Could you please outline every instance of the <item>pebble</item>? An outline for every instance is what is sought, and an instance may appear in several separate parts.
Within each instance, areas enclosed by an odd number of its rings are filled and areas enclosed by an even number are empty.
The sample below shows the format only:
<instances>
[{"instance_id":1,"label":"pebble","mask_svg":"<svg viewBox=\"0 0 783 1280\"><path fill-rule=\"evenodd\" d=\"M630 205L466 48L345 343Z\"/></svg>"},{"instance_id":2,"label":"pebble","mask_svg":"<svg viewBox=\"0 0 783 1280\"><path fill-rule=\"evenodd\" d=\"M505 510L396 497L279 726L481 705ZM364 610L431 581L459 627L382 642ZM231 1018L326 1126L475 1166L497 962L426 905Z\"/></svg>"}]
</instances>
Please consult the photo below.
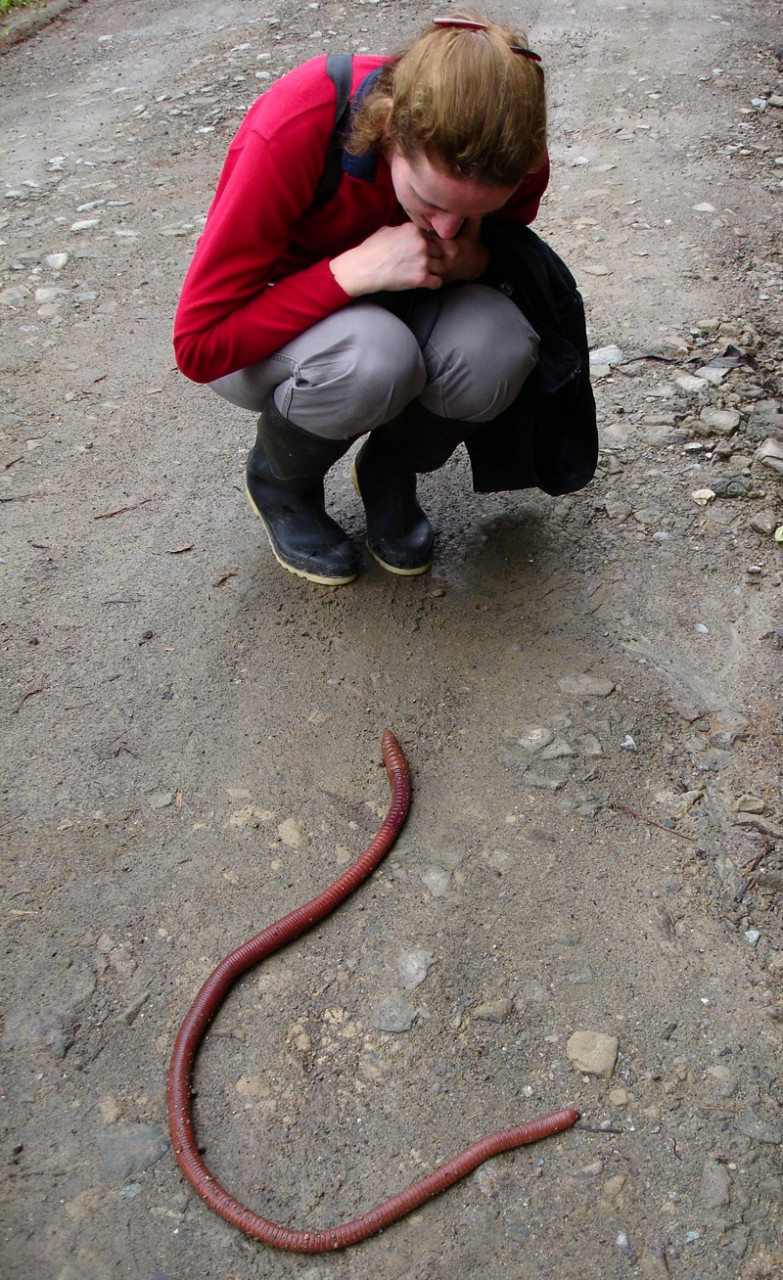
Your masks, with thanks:
<instances>
[{"instance_id":1,"label":"pebble","mask_svg":"<svg viewBox=\"0 0 783 1280\"><path fill-rule=\"evenodd\" d=\"M700 1191L701 1201L705 1208L711 1211L716 1211L729 1205L731 1198L731 1181L728 1171L725 1166L712 1159L708 1159L703 1166Z\"/></svg>"},{"instance_id":2,"label":"pebble","mask_svg":"<svg viewBox=\"0 0 783 1280\"><path fill-rule=\"evenodd\" d=\"M451 877L447 871L439 867L431 867L422 873L421 878L427 888L433 897L440 897L446 895L449 889Z\"/></svg>"},{"instance_id":3,"label":"pebble","mask_svg":"<svg viewBox=\"0 0 783 1280\"><path fill-rule=\"evenodd\" d=\"M750 527L755 531L761 534L768 536L774 535L778 522L774 511L766 509L754 514L749 521Z\"/></svg>"},{"instance_id":4,"label":"pebble","mask_svg":"<svg viewBox=\"0 0 783 1280\"><path fill-rule=\"evenodd\" d=\"M153 1123L143 1123L133 1126L105 1128L99 1131L97 1141L100 1158L104 1168L109 1177L118 1181L123 1181L149 1168L162 1158L169 1149L169 1141L163 1130Z\"/></svg>"},{"instance_id":5,"label":"pebble","mask_svg":"<svg viewBox=\"0 0 783 1280\"><path fill-rule=\"evenodd\" d=\"M666 1280L670 1273L664 1246L657 1241L644 1248L641 1258L641 1274L648 1280Z\"/></svg>"},{"instance_id":6,"label":"pebble","mask_svg":"<svg viewBox=\"0 0 783 1280\"><path fill-rule=\"evenodd\" d=\"M104 1125L108 1126L116 1124L122 1118L122 1109L116 1099L109 1097L101 1100L99 1107L100 1112Z\"/></svg>"},{"instance_id":7,"label":"pebble","mask_svg":"<svg viewBox=\"0 0 783 1280\"><path fill-rule=\"evenodd\" d=\"M48 254L44 260L46 266L53 270L58 271L67 265L70 255L66 252Z\"/></svg>"},{"instance_id":8,"label":"pebble","mask_svg":"<svg viewBox=\"0 0 783 1280\"><path fill-rule=\"evenodd\" d=\"M577 1070L586 1074L608 1079L612 1076L617 1060L619 1045L618 1038L600 1033L588 1031L576 1031L569 1039L566 1046L567 1056Z\"/></svg>"},{"instance_id":9,"label":"pebble","mask_svg":"<svg viewBox=\"0 0 783 1280\"><path fill-rule=\"evenodd\" d=\"M31 1008L29 1002L7 1011L0 1047L4 1050L25 1050L42 1051L56 1059L62 1059L75 1041L77 1032L83 1021L83 1009L96 990L97 976L92 969L78 967L74 965L64 974L58 976L56 989L59 1003L44 1009Z\"/></svg>"},{"instance_id":10,"label":"pebble","mask_svg":"<svg viewBox=\"0 0 783 1280\"><path fill-rule=\"evenodd\" d=\"M166 791L152 792L148 798L150 807L154 810L161 810L169 807L173 805L176 797L174 792Z\"/></svg>"},{"instance_id":11,"label":"pebble","mask_svg":"<svg viewBox=\"0 0 783 1280\"><path fill-rule=\"evenodd\" d=\"M584 697L597 697L604 698L609 696L615 689L615 683L609 679L591 675L575 673L558 679L558 686L561 692L569 696Z\"/></svg>"},{"instance_id":12,"label":"pebble","mask_svg":"<svg viewBox=\"0 0 783 1280\"><path fill-rule=\"evenodd\" d=\"M780 1128L759 1116L752 1109L748 1109L739 1116L737 1123L737 1128L744 1136L761 1143L773 1145L779 1145L783 1143L783 1134Z\"/></svg>"},{"instance_id":13,"label":"pebble","mask_svg":"<svg viewBox=\"0 0 783 1280\"><path fill-rule=\"evenodd\" d=\"M24 1009L11 1011L6 1017L2 1045L3 1050L20 1049L44 1050L57 1060L63 1058L74 1042L79 1023L78 1015L74 1009L49 1010L36 1014Z\"/></svg>"},{"instance_id":14,"label":"pebble","mask_svg":"<svg viewBox=\"0 0 783 1280\"><path fill-rule=\"evenodd\" d=\"M695 371L694 375L697 379L705 382L712 386L720 386L723 382L728 372L727 368L709 366L705 365Z\"/></svg>"},{"instance_id":15,"label":"pebble","mask_svg":"<svg viewBox=\"0 0 783 1280\"><path fill-rule=\"evenodd\" d=\"M23 285L9 287L0 293L0 304L10 306L17 306L24 301L30 294L30 289Z\"/></svg>"},{"instance_id":16,"label":"pebble","mask_svg":"<svg viewBox=\"0 0 783 1280\"><path fill-rule=\"evenodd\" d=\"M735 808L738 813L745 813L761 815L765 813L767 809L767 805L764 799L760 797L747 794L744 794L737 799Z\"/></svg>"},{"instance_id":17,"label":"pebble","mask_svg":"<svg viewBox=\"0 0 783 1280\"><path fill-rule=\"evenodd\" d=\"M707 383L701 378L688 374L684 374L675 378L675 385L680 389L688 393L704 394L708 389Z\"/></svg>"},{"instance_id":18,"label":"pebble","mask_svg":"<svg viewBox=\"0 0 783 1280\"><path fill-rule=\"evenodd\" d=\"M518 744L531 753L537 752L548 746L554 739L553 731L543 726L530 726L523 729L517 740Z\"/></svg>"},{"instance_id":19,"label":"pebble","mask_svg":"<svg viewBox=\"0 0 783 1280\"><path fill-rule=\"evenodd\" d=\"M473 1011L473 1019L501 1024L506 1022L513 1010L513 1001L509 998L501 998L487 1001L477 1006Z\"/></svg>"},{"instance_id":20,"label":"pebble","mask_svg":"<svg viewBox=\"0 0 783 1280\"><path fill-rule=\"evenodd\" d=\"M417 948L411 948L402 951L398 957L398 968L405 990L413 990L424 982L428 974L429 969L434 961L433 953Z\"/></svg>"},{"instance_id":21,"label":"pebble","mask_svg":"<svg viewBox=\"0 0 783 1280\"><path fill-rule=\"evenodd\" d=\"M390 996L383 999L370 1019L371 1025L378 1030L391 1033L403 1033L409 1031L418 1016L417 1011L402 997Z\"/></svg>"},{"instance_id":22,"label":"pebble","mask_svg":"<svg viewBox=\"0 0 783 1280\"><path fill-rule=\"evenodd\" d=\"M542 759L551 760L572 757L577 753L564 738L557 738L542 750Z\"/></svg>"},{"instance_id":23,"label":"pebble","mask_svg":"<svg viewBox=\"0 0 783 1280\"><path fill-rule=\"evenodd\" d=\"M570 1172L570 1178L581 1180L593 1179L600 1176L604 1170L604 1163L602 1159L598 1158L588 1164Z\"/></svg>"},{"instance_id":24,"label":"pebble","mask_svg":"<svg viewBox=\"0 0 783 1280\"><path fill-rule=\"evenodd\" d=\"M509 772L524 776L529 767L528 762L509 752L499 752L496 758L498 763Z\"/></svg>"},{"instance_id":25,"label":"pebble","mask_svg":"<svg viewBox=\"0 0 783 1280\"><path fill-rule=\"evenodd\" d=\"M277 829L280 840L289 848L298 849L302 847L305 841L304 833L300 824L295 818L289 818L279 824Z\"/></svg>"},{"instance_id":26,"label":"pebble","mask_svg":"<svg viewBox=\"0 0 783 1280\"><path fill-rule=\"evenodd\" d=\"M750 496L754 490L753 484L747 477L737 474L729 473L715 478L712 482L712 488L716 497L731 498Z\"/></svg>"},{"instance_id":27,"label":"pebble","mask_svg":"<svg viewBox=\"0 0 783 1280\"><path fill-rule=\"evenodd\" d=\"M521 985L519 993L519 997L524 1001L542 1004L550 1002L550 994L546 987L537 979L532 978L524 981Z\"/></svg>"},{"instance_id":28,"label":"pebble","mask_svg":"<svg viewBox=\"0 0 783 1280\"><path fill-rule=\"evenodd\" d=\"M739 426L741 417L738 411L713 408L708 406L701 409L700 419L704 426L712 432L721 435L733 435Z\"/></svg>"},{"instance_id":29,"label":"pebble","mask_svg":"<svg viewBox=\"0 0 783 1280\"><path fill-rule=\"evenodd\" d=\"M783 412L780 404L777 400L763 399L755 402L749 410L747 427L748 433L753 439L763 440L769 437L776 438L783 430Z\"/></svg>"},{"instance_id":30,"label":"pebble","mask_svg":"<svg viewBox=\"0 0 783 1280\"><path fill-rule=\"evenodd\" d=\"M609 345L604 347L598 348L590 351L589 356L591 368L593 365L604 366L611 366L619 364L623 361L624 357L622 350L617 345Z\"/></svg>"},{"instance_id":31,"label":"pebble","mask_svg":"<svg viewBox=\"0 0 783 1280\"><path fill-rule=\"evenodd\" d=\"M776 471L783 473L783 442L769 436L759 447L754 454L754 459Z\"/></svg>"}]
</instances>

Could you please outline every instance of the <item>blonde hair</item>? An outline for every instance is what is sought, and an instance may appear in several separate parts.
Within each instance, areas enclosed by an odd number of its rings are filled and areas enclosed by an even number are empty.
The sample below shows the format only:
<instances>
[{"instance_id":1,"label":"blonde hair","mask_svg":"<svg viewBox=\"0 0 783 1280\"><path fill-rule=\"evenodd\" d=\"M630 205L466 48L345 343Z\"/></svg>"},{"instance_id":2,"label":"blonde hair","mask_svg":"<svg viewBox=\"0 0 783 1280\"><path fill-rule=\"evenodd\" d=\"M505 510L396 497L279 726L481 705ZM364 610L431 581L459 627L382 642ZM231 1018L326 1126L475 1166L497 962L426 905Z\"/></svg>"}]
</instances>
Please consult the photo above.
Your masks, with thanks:
<instances>
[{"instance_id":1,"label":"blonde hair","mask_svg":"<svg viewBox=\"0 0 783 1280\"><path fill-rule=\"evenodd\" d=\"M482 23L481 31L432 25L417 40L385 67L357 111L346 147L351 154L359 155L385 147L393 148L409 159L422 152L431 163L456 178L469 178L497 186L514 186L542 161L546 144L546 103L543 70L534 59L513 51L510 45L527 46L525 37L467 11L448 16Z\"/></svg>"}]
</instances>

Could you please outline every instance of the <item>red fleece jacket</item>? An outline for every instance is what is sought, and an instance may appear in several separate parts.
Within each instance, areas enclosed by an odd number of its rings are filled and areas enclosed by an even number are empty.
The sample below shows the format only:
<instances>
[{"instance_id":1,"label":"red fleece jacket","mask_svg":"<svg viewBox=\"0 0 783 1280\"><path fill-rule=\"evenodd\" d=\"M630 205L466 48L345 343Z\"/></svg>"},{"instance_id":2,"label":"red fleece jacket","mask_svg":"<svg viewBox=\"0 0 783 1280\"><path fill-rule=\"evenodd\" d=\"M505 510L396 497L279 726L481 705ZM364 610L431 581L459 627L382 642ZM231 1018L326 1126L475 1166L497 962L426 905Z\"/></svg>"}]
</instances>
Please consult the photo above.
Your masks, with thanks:
<instances>
[{"instance_id":1,"label":"red fleece jacket","mask_svg":"<svg viewBox=\"0 0 783 1280\"><path fill-rule=\"evenodd\" d=\"M338 191L322 208L310 210L335 121L335 86L326 73L324 56L312 59L281 78L252 105L231 144L205 226L186 277L175 318L174 345L179 370L195 382L206 383L256 363L352 300L333 278L328 261L383 227L406 220L395 196L388 165L379 154L374 181L343 173ZM550 174L548 160L520 186L502 211L502 218L527 224L533 221ZM356 56L353 60L353 93L367 75L388 60L382 57Z\"/></svg>"}]
</instances>

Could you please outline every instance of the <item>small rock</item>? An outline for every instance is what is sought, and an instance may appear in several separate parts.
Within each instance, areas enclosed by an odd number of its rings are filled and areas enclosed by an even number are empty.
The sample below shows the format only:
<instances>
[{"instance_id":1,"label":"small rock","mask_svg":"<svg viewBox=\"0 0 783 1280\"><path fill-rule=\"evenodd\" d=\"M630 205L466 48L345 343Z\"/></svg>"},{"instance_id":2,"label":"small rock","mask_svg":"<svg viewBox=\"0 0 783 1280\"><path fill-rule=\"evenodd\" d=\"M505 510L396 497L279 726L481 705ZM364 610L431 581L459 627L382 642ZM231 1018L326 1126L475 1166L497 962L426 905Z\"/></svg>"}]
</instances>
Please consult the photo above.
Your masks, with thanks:
<instances>
[{"instance_id":1,"label":"small rock","mask_svg":"<svg viewBox=\"0 0 783 1280\"><path fill-rule=\"evenodd\" d=\"M783 406L778 400L764 399L756 402L748 411L748 435L755 440L763 441L769 438L778 439L783 431Z\"/></svg>"},{"instance_id":2,"label":"small rock","mask_svg":"<svg viewBox=\"0 0 783 1280\"><path fill-rule=\"evenodd\" d=\"M572 1034L566 1046L566 1051L569 1059L578 1071L605 1079L609 1079L613 1073L618 1054L619 1043L616 1037L588 1031L577 1031Z\"/></svg>"},{"instance_id":3,"label":"small rock","mask_svg":"<svg viewBox=\"0 0 783 1280\"><path fill-rule=\"evenodd\" d=\"M17 306L30 296L30 290L24 285L10 287L0 292L0 305Z\"/></svg>"},{"instance_id":4,"label":"small rock","mask_svg":"<svg viewBox=\"0 0 783 1280\"><path fill-rule=\"evenodd\" d=\"M419 948L411 948L401 952L398 958L398 968L405 990L413 990L424 982L434 958L432 953Z\"/></svg>"},{"instance_id":5,"label":"small rock","mask_svg":"<svg viewBox=\"0 0 783 1280\"><path fill-rule=\"evenodd\" d=\"M732 435L737 429L741 420L739 412L735 410L725 410L709 407L705 407L701 410L700 417L701 422L714 433L720 435Z\"/></svg>"},{"instance_id":6,"label":"small rock","mask_svg":"<svg viewBox=\"0 0 783 1280\"><path fill-rule=\"evenodd\" d=\"M278 825L277 829L280 840L288 847L295 849L301 848L305 842L305 838L303 830L300 823L295 818L289 818Z\"/></svg>"},{"instance_id":7,"label":"small rock","mask_svg":"<svg viewBox=\"0 0 783 1280\"><path fill-rule=\"evenodd\" d=\"M700 506L706 506L709 502L715 498L715 494L713 490L709 488L703 488L692 492L691 496L694 502Z\"/></svg>"},{"instance_id":8,"label":"small rock","mask_svg":"<svg viewBox=\"0 0 783 1280\"><path fill-rule=\"evenodd\" d=\"M739 797L736 803L736 811L742 813L758 814L760 815L765 813L768 808L764 799L759 797L746 794Z\"/></svg>"},{"instance_id":9,"label":"small rock","mask_svg":"<svg viewBox=\"0 0 783 1280\"><path fill-rule=\"evenodd\" d=\"M121 1128L113 1127L101 1130L98 1134L98 1148L101 1161L108 1176L118 1181L122 1181L149 1168L164 1156L169 1148L168 1138L158 1126L152 1123L145 1123Z\"/></svg>"},{"instance_id":10,"label":"small rock","mask_svg":"<svg viewBox=\"0 0 783 1280\"><path fill-rule=\"evenodd\" d=\"M104 1125L108 1126L116 1124L122 1118L122 1110L116 1099L109 1097L102 1100L99 1105L100 1112Z\"/></svg>"},{"instance_id":11,"label":"small rock","mask_svg":"<svg viewBox=\"0 0 783 1280\"><path fill-rule=\"evenodd\" d=\"M500 1024L506 1022L513 1009L513 1001L508 998L501 998L485 1002L473 1009L473 1019L492 1022Z\"/></svg>"},{"instance_id":12,"label":"small rock","mask_svg":"<svg viewBox=\"0 0 783 1280\"><path fill-rule=\"evenodd\" d=\"M765 509L754 514L749 521L750 527L757 532L766 536L774 535L778 522L775 513L771 510Z\"/></svg>"},{"instance_id":13,"label":"small rock","mask_svg":"<svg viewBox=\"0 0 783 1280\"><path fill-rule=\"evenodd\" d=\"M509 772L519 775L524 775L527 771L529 767L528 762L510 752L499 752L496 758L498 763Z\"/></svg>"},{"instance_id":14,"label":"small rock","mask_svg":"<svg viewBox=\"0 0 783 1280\"><path fill-rule=\"evenodd\" d=\"M737 1127L740 1133L755 1141L772 1145L780 1145L783 1141L783 1134L777 1126L759 1116L749 1108L737 1119Z\"/></svg>"},{"instance_id":15,"label":"small rock","mask_svg":"<svg viewBox=\"0 0 783 1280\"><path fill-rule=\"evenodd\" d=\"M712 488L716 497L727 498L746 497L753 493L754 487L752 483L747 477L737 474L726 474L715 478L712 482Z\"/></svg>"},{"instance_id":16,"label":"small rock","mask_svg":"<svg viewBox=\"0 0 783 1280\"><path fill-rule=\"evenodd\" d=\"M57 1059L63 1058L74 1042L79 1025L79 1019L75 1009L47 1010L37 1014L20 1008L7 1014L2 1041L2 1049L42 1050Z\"/></svg>"},{"instance_id":17,"label":"small rock","mask_svg":"<svg viewBox=\"0 0 783 1280\"><path fill-rule=\"evenodd\" d=\"M688 355L690 350L688 342L677 334L669 334L651 342L647 350L647 355L661 356L675 358Z\"/></svg>"},{"instance_id":18,"label":"small rock","mask_svg":"<svg viewBox=\"0 0 783 1280\"><path fill-rule=\"evenodd\" d=\"M548 1003L551 997L549 992L545 986L537 979L532 978L524 981L521 985L519 993L519 998L526 1002L538 1003L541 1004Z\"/></svg>"},{"instance_id":19,"label":"small rock","mask_svg":"<svg viewBox=\"0 0 783 1280\"><path fill-rule=\"evenodd\" d=\"M625 1088L617 1088L610 1091L609 1098L613 1106L620 1107L626 1107L630 1101L630 1094Z\"/></svg>"},{"instance_id":20,"label":"small rock","mask_svg":"<svg viewBox=\"0 0 783 1280\"><path fill-rule=\"evenodd\" d=\"M448 872L439 867L431 867L422 873L421 878L427 888L433 897L440 897L446 895L450 887L451 878Z\"/></svg>"},{"instance_id":21,"label":"small rock","mask_svg":"<svg viewBox=\"0 0 783 1280\"><path fill-rule=\"evenodd\" d=\"M664 1245L658 1242L653 1242L643 1250L640 1262L642 1276L647 1280L665 1280L670 1274Z\"/></svg>"},{"instance_id":22,"label":"small rock","mask_svg":"<svg viewBox=\"0 0 783 1280\"><path fill-rule=\"evenodd\" d=\"M620 1232L617 1236L615 1242L617 1249L634 1265L637 1260L636 1253L631 1244L628 1235L624 1232Z\"/></svg>"},{"instance_id":23,"label":"small rock","mask_svg":"<svg viewBox=\"0 0 783 1280\"><path fill-rule=\"evenodd\" d=\"M402 997L389 996L383 999L370 1020L373 1027L378 1030L391 1033L403 1033L409 1031L418 1016L417 1011Z\"/></svg>"},{"instance_id":24,"label":"small rock","mask_svg":"<svg viewBox=\"0 0 783 1280\"><path fill-rule=\"evenodd\" d=\"M527 785L536 789L554 792L560 790L564 784L564 780L547 777L548 776L528 772L525 776L525 781Z\"/></svg>"},{"instance_id":25,"label":"small rock","mask_svg":"<svg viewBox=\"0 0 783 1280\"><path fill-rule=\"evenodd\" d=\"M705 380L690 374L683 374L674 379L675 386L686 393L699 394L705 394L708 390L708 385Z\"/></svg>"},{"instance_id":26,"label":"small rock","mask_svg":"<svg viewBox=\"0 0 783 1280\"><path fill-rule=\"evenodd\" d=\"M519 745L531 753L539 751L548 746L554 740L554 734L552 730L542 726L530 726L523 729L517 740Z\"/></svg>"},{"instance_id":27,"label":"small rock","mask_svg":"<svg viewBox=\"0 0 783 1280\"><path fill-rule=\"evenodd\" d=\"M148 798L150 807L154 810L162 810L172 806L175 802L176 797L174 792L166 791L158 791L150 794Z\"/></svg>"},{"instance_id":28,"label":"small rock","mask_svg":"<svg viewBox=\"0 0 783 1280\"><path fill-rule=\"evenodd\" d=\"M622 363L624 357L623 353L619 347L615 345L610 345L599 348L590 351L589 355L590 365L608 366L610 367Z\"/></svg>"},{"instance_id":29,"label":"small rock","mask_svg":"<svg viewBox=\"0 0 783 1280\"><path fill-rule=\"evenodd\" d=\"M700 1194L702 1203L707 1210L716 1211L729 1205L731 1197L731 1184L729 1174L725 1166L709 1158L704 1164L702 1173Z\"/></svg>"},{"instance_id":30,"label":"small rock","mask_svg":"<svg viewBox=\"0 0 783 1280\"><path fill-rule=\"evenodd\" d=\"M599 1158L582 1167L571 1171L569 1176L575 1179L584 1180L593 1179L600 1176L603 1172L604 1168L604 1163L602 1159Z\"/></svg>"},{"instance_id":31,"label":"small rock","mask_svg":"<svg viewBox=\"0 0 783 1280\"><path fill-rule=\"evenodd\" d=\"M558 687L566 696L607 698L615 690L615 683L609 679L591 675L586 673L577 673L558 678Z\"/></svg>"},{"instance_id":32,"label":"small rock","mask_svg":"<svg viewBox=\"0 0 783 1280\"><path fill-rule=\"evenodd\" d=\"M755 460L769 467L778 472L783 472L783 442L771 437L769 437L759 446L754 455Z\"/></svg>"},{"instance_id":33,"label":"small rock","mask_svg":"<svg viewBox=\"0 0 783 1280\"><path fill-rule=\"evenodd\" d=\"M696 370L694 375L697 379L715 387L721 385L726 376L728 369L724 367L703 366Z\"/></svg>"},{"instance_id":34,"label":"small rock","mask_svg":"<svg viewBox=\"0 0 783 1280\"><path fill-rule=\"evenodd\" d=\"M627 1175L617 1174L608 1179L602 1188L603 1194L611 1198L616 1198L621 1194L627 1182Z\"/></svg>"},{"instance_id":35,"label":"small rock","mask_svg":"<svg viewBox=\"0 0 783 1280\"><path fill-rule=\"evenodd\" d=\"M55 253L46 256L45 260L45 265L51 269L57 271L66 266L69 260L69 254L65 252Z\"/></svg>"}]
</instances>

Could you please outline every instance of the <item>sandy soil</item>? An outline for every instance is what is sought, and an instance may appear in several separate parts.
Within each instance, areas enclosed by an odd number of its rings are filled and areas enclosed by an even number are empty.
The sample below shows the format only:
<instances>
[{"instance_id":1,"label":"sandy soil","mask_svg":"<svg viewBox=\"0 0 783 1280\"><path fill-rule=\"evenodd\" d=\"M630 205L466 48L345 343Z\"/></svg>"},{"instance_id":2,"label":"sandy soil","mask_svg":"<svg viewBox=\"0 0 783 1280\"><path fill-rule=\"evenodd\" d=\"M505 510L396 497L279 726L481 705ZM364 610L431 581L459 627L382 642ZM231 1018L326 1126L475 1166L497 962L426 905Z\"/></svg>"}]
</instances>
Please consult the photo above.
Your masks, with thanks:
<instances>
[{"instance_id":1,"label":"sandy soil","mask_svg":"<svg viewBox=\"0 0 783 1280\"><path fill-rule=\"evenodd\" d=\"M422 2L93 1L57 9L0 57L3 187L0 297L3 723L3 1277L28 1280L483 1277L602 1280L640 1276L756 1280L783 1275L781 1238L781 673L781 264L779 254L783 96L778 5L773 0L536 4L514 11L549 68L554 174L537 228L570 263L586 296L593 348L620 348L595 363L602 446L600 473L584 493L556 501L537 493L474 497L464 456L420 485L440 535L431 575L398 581L372 563L350 588L314 588L279 569L241 492L252 421L177 374L169 345L173 307L231 135L267 81L321 50L392 50L434 10ZM389 800L379 745L387 725L400 738L414 772L415 802L403 837L370 883L318 930L246 977L218 1017L199 1063L197 1119L208 1162L224 1183L266 1216L318 1228L354 1217L485 1133L569 1105L584 1115L572 1132L497 1159L384 1235L344 1253L314 1258L271 1251L213 1216L182 1177L167 1141L165 1077L175 1033L203 978L227 951L328 884L371 839ZM596 1076L572 1060L575 1031L617 1040L617 1059ZM331 506L359 540L364 531L346 460L329 479Z\"/></svg>"}]
</instances>

